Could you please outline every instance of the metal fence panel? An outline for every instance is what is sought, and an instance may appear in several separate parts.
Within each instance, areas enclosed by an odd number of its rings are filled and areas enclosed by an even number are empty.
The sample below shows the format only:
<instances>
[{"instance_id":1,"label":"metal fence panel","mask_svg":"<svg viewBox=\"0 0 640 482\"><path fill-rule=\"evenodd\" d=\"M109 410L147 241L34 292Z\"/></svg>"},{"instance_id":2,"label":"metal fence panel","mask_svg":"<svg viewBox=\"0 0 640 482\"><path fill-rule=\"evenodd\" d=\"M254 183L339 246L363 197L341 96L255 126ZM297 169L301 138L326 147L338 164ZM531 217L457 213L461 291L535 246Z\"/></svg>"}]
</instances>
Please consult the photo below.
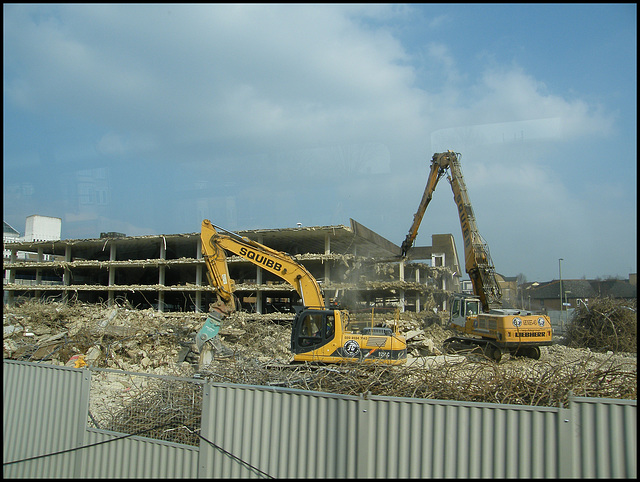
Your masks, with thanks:
<instances>
[{"instance_id":1,"label":"metal fence panel","mask_svg":"<svg viewBox=\"0 0 640 482\"><path fill-rule=\"evenodd\" d=\"M572 406L575 441L576 446L574 462L574 476L584 478L637 478L637 400L618 400L580 397L572 399Z\"/></svg>"},{"instance_id":2,"label":"metal fence panel","mask_svg":"<svg viewBox=\"0 0 640 482\"><path fill-rule=\"evenodd\" d=\"M637 478L637 400L570 398L569 408L555 408L368 396L357 397L277 388L204 383L202 397L201 439L199 447L140 437L115 440L119 434L88 428L91 371L5 360L3 366L3 474L5 478L79 478L84 477L171 478L255 478L267 476L282 478L528 478ZM31 460L23 460L69 449L82 449ZM124 371L120 376L133 376Z\"/></svg>"},{"instance_id":3,"label":"metal fence panel","mask_svg":"<svg viewBox=\"0 0 640 482\"><path fill-rule=\"evenodd\" d=\"M88 407L89 379L88 371L84 370L16 361L3 361L3 474L4 478L21 477L28 478L51 477L73 477L76 469L75 462L76 452L69 452L54 456L43 457L16 463L6 463L54 453L77 447L82 441Z\"/></svg>"},{"instance_id":4,"label":"metal fence panel","mask_svg":"<svg viewBox=\"0 0 640 482\"><path fill-rule=\"evenodd\" d=\"M81 454L82 460L81 469L76 478L197 478L199 452L198 448L139 437L126 438L83 449ZM85 445L108 441L123 435L115 433L110 434L98 431L89 430L85 439Z\"/></svg>"},{"instance_id":5,"label":"metal fence panel","mask_svg":"<svg viewBox=\"0 0 640 482\"><path fill-rule=\"evenodd\" d=\"M558 409L537 407L429 400L391 399L382 400L373 398L360 415L367 418L371 435L367 441L368 447L364 452L372 454L371 463L366 465L370 470L362 476L381 478L485 478L556 477L558 472L557 453L557 441Z\"/></svg>"},{"instance_id":6,"label":"metal fence panel","mask_svg":"<svg viewBox=\"0 0 640 482\"><path fill-rule=\"evenodd\" d=\"M207 440L201 443L201 456L200 477L211 478L261 477L267 475L279 478L334 478L355 477L357 473L357 446L362 435L357 424L357 397L338 396L295 390L273 389L262 387L207 385L203 399L202 436Z\"/></svg>"}]
</instances>

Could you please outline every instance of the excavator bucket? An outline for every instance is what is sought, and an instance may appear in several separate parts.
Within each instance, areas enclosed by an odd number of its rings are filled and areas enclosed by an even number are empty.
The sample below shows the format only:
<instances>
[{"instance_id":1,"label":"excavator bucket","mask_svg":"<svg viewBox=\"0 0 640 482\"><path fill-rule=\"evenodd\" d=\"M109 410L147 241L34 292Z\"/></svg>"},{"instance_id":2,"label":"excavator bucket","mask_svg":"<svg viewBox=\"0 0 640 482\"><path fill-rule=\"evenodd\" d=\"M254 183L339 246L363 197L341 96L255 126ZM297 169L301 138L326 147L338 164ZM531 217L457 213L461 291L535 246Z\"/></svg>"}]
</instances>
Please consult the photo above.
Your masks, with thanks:
<instances>
[{"instance_id":1,"label":"excavator bucket","mask_svg":"<svg viewBox=\"0 0 640 482\"><path fill-rule=\"evenodd\" d=\"M209 313L209 314L202 327L199 331L196 336L196 345L199 352L202 352L202 349L205 344L206 343L217 336L220 330L222 324L222 320L219 314L215 312Z\"/></svg>"}]
</instances>

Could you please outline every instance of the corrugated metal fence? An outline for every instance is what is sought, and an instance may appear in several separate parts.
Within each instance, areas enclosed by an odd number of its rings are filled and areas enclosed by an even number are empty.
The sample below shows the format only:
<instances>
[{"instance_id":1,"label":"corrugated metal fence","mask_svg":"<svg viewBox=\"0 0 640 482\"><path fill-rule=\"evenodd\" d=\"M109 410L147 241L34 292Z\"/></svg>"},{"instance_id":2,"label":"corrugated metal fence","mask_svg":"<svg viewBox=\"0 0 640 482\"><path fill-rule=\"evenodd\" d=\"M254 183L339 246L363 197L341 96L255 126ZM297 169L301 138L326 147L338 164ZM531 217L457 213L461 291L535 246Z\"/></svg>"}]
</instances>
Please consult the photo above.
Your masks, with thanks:
<instances>
[{"instance_id":1,"label":"corrugated metal fence","mask_svg":"<svg viewBox=\"0 0 640 482\"><path fill-rule=\"evenodd\" d=\"M636 400L572 398L569 408L558 408L365 396L355 397L267 387L213 384L189 379L203 388L199 447L90 428L89 422L90 388L95 371L5 360L3 364L3 401L4 411L3 477L8 478L270 478L557 478L562 477L637 478Z\"/></svg>"}]
</instances>

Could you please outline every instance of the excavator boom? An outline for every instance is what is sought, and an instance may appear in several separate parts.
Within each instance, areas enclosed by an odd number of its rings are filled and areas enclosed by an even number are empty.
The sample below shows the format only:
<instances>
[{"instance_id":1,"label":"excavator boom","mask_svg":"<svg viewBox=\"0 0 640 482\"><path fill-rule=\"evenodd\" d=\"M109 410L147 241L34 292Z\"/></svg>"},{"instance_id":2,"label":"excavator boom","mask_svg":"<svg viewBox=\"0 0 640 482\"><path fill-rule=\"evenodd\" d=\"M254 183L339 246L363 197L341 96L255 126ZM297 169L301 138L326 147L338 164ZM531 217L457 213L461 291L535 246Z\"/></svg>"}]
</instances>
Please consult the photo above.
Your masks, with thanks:
<instances>
[{"instance_id":1,"label":"excavator boom","mask_svg":"<svg viewBox=\"0 0 640 482\"><path fill-rule=\"evenodd\" d=\"M465 259L465 269L471 279L474 291L481 299L484 311L501 306L501 292L495 277L495 271L489 253L488 247L479 233L468 194L457 154L452 151L437 153L433 155L428 179L418 210L414 216L413 223L401 247L403 256L407 255L413 244L426 209L431 200L438 182L445 173L449 172L448 177L457 207L463 236Z\"/></svg>"},{"instance_id":2,"label":"excavator boom","mask_svg":"<svg viewBox=\"0 0 640 482\"><path fill-rule=\"evenodd\" d=\"M302 298L303 306L319 309L325 308L324 296L317 282L304 266L296 262L290 255L273 249L219 227L216 228L225 233L220 233L209 220L204 220L201 229L201 238L202 252L209 269L210 283L217 288L219 297L226 301L232 288L232 282L229 275L226 261L225 250L244 258L290 283Z\"/></svg>"},{"instance_id":3,"label":"excavator boom","mask_svg":"<svg viewBox=\"0 0 640 482\"><path fill-rule=\"evenodd\" d=\"M468 336L455 336L445 340L446 350L455 346L463 350L474 350L479 349L490 358L499 361L503 352L508 351L512 354L526 356L537 359L540 355L540 346L551 344L552 331L549 317L516 310L502 309L502 296L487 244L480 235L461 169L459 155L450 150L443 153L437 153L433 155L427 183L419 207L407 236L402 245L402 255L407 256L417 234L418 228L438 182L446 172L458 211L463 238L465 258L465 269L471 280L474 296L463 295L457 292L453 295L450 310L450 326Z\"/></svg>"},{"instance_id":4,"label":"excavator boom","mask_svg":"<svg viewBox=\"0 0 640 482\"><path fill-rule=\"evenodd\" d=\"M412 247L418 232L418 230L425 212L432 198L436 185L447 169L446 165L441 165L438 159L434 156L427 182L424 192L417 211L414 215L413 222L406 237L401 246L402 256L405 257L408 253L409 249Z\"/></svg>"},{"instance_id":5,"label":"excavator boom","mask_svg":"<svg viewBox=\"0 0 640 482\"><path fill-rule=\"evenodd\" d=\"M196 336L196 343L200 356L200 366L206 366L211 362L215 353L224 350L217 337L224 319L236 310L235 285L229 274L226 256L227 251L236 255L276 275L293 286L302 299L302 306L296 308L296 314L292 324L291 349L296 362L342 363L350 361L391 364L402 364L406 362L406 339L386 327L376 327L362 328L350 323L349 314L342 310L334 310L327 307L320 286L308 270L289 255L215 226L208 220L203 220L201 228L201 242L202 254L206 264L209 282L214 287L217 300L212 305L206 321Z\"/></svg>"},{"instance_id":6,"label":"excavator boom","mask_svg":"<svg viewBox=\"0 0 640 482\"><path fill-rule=\"evenodd\" d=\"M495 276L495 269L492 262L487 245L481 236L477 227L474 213L464 180L458 156L451 151L438 156L447 158L450 171L448 178L454 194L454 200L457 206L463 238L465 257L465 270L469 274L475 294L480 297L483 309L486 312L493 308L499 308L503 305L501 301L502 295Z\"/></svg>"}]
</instances>

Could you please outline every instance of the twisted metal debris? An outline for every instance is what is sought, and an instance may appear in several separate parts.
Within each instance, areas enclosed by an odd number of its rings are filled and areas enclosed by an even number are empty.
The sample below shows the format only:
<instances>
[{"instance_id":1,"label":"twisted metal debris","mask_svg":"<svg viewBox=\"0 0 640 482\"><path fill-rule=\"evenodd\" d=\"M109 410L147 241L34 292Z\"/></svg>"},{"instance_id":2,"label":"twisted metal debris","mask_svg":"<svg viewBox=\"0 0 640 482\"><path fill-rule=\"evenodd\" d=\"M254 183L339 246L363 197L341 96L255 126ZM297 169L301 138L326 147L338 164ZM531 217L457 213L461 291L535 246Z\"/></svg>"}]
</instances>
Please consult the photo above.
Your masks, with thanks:
<instances>
[{"instance_id":1,"label":"twisted metal debris","mask_svg":"<svg viewBox=\"0 0 640 482\"><path fill-rule=\"evenodd\" d=\"M545 348L540 360L506 357L498 364L479 356L453 356L447 355L411 357L406 366L343 364L322 366L309 364L289 365L290 314L262 315L239 313L221 329L222 343L232 352L233 356L217 360L199 375L214 383L228 383L290 388L348 395L371 394L385 396L559 407L568 403L569 395L604 398L637 399L636 313L609 300L590 304L590 309L577 314L568 333L569 346L558 344ZM135 371L192 378L196 373L194 366L178 360L192 342L193 336L207 315L200 313L158 313L151 310L136 310L98 305L27 302L19 306L4 307L4 358L69 365L73 355L84 354L88 366L124 370L129 374L94 373L90 398L90 415L92 426L127 433L148 431L148 436L193 445L199 442L197 433L200 423L201 382L176 381L132 375ZM401 331L412 336L410 341L419 347L424 339L439 347L450 333L433 314L403 314L399 321Z\"/></svg>"}]
</instances>

